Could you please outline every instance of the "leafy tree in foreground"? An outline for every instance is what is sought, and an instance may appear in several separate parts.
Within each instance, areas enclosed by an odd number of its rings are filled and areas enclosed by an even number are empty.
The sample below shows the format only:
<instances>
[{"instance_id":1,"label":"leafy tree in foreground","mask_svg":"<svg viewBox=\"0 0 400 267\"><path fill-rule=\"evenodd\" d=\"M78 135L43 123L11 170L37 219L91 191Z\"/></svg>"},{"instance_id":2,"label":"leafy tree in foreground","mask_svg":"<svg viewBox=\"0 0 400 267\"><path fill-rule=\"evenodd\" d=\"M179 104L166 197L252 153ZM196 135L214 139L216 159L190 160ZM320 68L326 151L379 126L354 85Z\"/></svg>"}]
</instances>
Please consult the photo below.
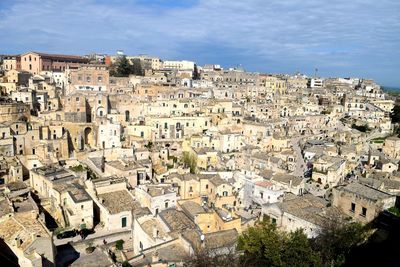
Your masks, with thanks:
<instances>
[{"instance_id":1,"label":"leafy tree in foreground","mask_svg":"<svg viewBox=\"0 0 400 267\"><path fill-rule=\"evenodd\" d=\"M326 220L324 225L323 225L319 234L314 241L313 244L314 249L319 251L321 255L321 258L325 266L340 266L344 264L347 256L348 256L352 249L367 239L368 229L359 223L354 222L339 218L331 218L330 220Z\"/></svg>"},{"instance_id":2,"label":"leafy tree in foreground","mask_svg":"<svg viewBox=\"0 0 400 267\"><path fill-rule=\"evenodd\" d=\"M326 266L340 266L344 264L351 251L366 240L369 232L368 228L358 223L343 219L342 217L332 217L324 223L318 236L310 241L301 229L288 234L278 231L274 225L267 221L262 222L244 231L238 240L238 249L244 252L240 259L243 266Z\"/></svg>"},{"instance_id":3,"label":"leafy tree in foreground","mask_svg":"<svg viewBox=\"0 0 400 267\"><path fill-rule=\"evenodd\" d=\"M243 251L244 253L240 260L242 266L321 266L321 263L319 253L313 250L307 237L302 230L298 230L292 233L287 234L277 231L275 225L266 221L265 221L253 227L251 227L242 233L238 240L238 249Z\"/></svg>"},{"instance_id":4,"label":"leafy tree in foreground","mask_svg":"<svg viewBox=\"0 0 400 267\"><path fill-rule=\"evenodd\" d=\"M320 256L319 252L313 250L309 240L302 230L297 230L294 232L290 233L284 245L284 250L282 256L283 266L296 266L301 267L316 266L320 266L322 265Z\"/></svg>"}]
</instances>

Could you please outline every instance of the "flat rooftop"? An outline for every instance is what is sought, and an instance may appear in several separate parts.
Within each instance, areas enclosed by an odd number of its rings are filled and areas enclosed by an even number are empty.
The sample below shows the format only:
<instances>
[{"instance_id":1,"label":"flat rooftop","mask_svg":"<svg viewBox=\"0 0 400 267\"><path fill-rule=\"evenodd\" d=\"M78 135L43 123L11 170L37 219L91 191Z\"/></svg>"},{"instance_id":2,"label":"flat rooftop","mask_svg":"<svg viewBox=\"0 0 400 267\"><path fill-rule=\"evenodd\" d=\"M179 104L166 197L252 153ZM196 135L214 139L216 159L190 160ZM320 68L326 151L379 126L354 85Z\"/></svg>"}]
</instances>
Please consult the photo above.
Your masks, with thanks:
<instances>
[{"instance_id":1,"label":"flat rooftop","mask_svg":"<svg viewBox=\"0 0 400 267\"><path fill-rule=\"evenodd\" d=\"M378 190L368 186L358 183L350 183L350 184L338 188L338 190L342 191L346 191L363 197L371 200L376 201L393 197L395 197L387 193Z\"/></svg>"},{"instance_id":2,"label":"flat rooftop","mask_svg":"<svg viewBox=\"0 0 400 267\"><path fill-rule=\"evenodd\" d=\"M143 167L136 162L132 160L114 160L116 161L112 161L106 162L106 164L119 170L126 171L133 170L138 168L142 168Z\"/></svg>"},{"instance_id":3,"label":"flat rooftop","mask_svg":"<svg viewBox=\"0 0 400 267\"><path fill-rule=\"evenodd\" d=\"M54 166L44 166L31 170L34 172L45 177L47 179L53 181L57 181L74 179L75 177L74 175L63 168L62 167Z\"/></svg>"}]
</instances>

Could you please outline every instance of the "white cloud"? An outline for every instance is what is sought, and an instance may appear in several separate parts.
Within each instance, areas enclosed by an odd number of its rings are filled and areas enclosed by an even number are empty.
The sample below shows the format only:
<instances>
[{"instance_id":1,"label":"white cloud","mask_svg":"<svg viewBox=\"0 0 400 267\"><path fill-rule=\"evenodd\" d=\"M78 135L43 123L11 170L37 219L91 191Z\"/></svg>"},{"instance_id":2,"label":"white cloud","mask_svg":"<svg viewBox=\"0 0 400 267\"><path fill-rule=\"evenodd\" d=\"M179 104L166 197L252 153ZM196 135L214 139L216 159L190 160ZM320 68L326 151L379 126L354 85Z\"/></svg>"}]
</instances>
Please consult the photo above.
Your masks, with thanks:
<instances>
[{"instance_id":1,"label":"white cloud","mask_svg":"<svg viewBox=\"0 0 400 267\"><path fill-rule=\"evenodd\" d=\"M11 49L40 50L48 50L52 52L83 53L93 51L112 52L120 48L130 53L146 53L175 58L191 55L194 60L199 49L208 50L211 55L214 49L220 54L212 57L230 62L221 50L225 49L238 54L238 58L250 57L258 65L263 61L282 62L282 64L315 64L327 66L358 66L369 64L376 67L379 62L369 62L368 57L379 59L383 62L393 58L400 59L400 2L388 0L374 1L355 0L351 1L339 0L326 1L314 0L305 1L293 0L274 0L270 1L256 0L241 1L223 0L202 0L190 6L168 8L155 5L145 6L144 2L79 0L29 0L16 2L11 7L0 12L0 37L3 41L1 52L7 53Z\"/></svg>"}]
</instances>

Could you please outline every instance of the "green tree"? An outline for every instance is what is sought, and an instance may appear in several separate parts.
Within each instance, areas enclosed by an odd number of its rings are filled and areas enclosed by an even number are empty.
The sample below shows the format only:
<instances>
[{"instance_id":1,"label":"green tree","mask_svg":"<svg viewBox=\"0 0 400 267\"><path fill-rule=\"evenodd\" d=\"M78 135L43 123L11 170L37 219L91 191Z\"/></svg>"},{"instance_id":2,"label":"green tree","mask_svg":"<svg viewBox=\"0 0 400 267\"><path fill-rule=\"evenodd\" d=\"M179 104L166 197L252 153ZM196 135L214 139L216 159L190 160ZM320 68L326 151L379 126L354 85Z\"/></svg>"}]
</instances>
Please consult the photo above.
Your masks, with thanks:
<instances>
[{"instance_id":1,"label":"green tree","mask_svg":"<svg viewBox=\"0 0 400 267\"><path fill-rule=\"evenodd\" d=\"M199 73L197 65L195 63L194 67L193 76L193 80L199 80L200 78L200 73Z\"/></svg>"},{"instance_id":2,"label":"green tree","mask_svg":"<svg viewBox=\"0 0 400 267\"><path fill-rule=\"evenodd\" d=\"M284 249L282 255L283 266L294 267L322 266L320 255L318 252L314 251L309 240L302 230L296 230L295 232L291 232L286 242L285 241Z\"/></svg>"},{"instance_id":3,"label":"green tree","mask_svg":"<svg viewBox=\"0 0 400 267\"><path fill-rule=\"evenodd\" d=\"M370 130L368 126L368 124L362 125L358 125L354 123L351 126L351 128L355 129L361 132L366 132Z\"/></svg>"},{"instance_id":4,"label":"green tree","mask_svg":"<svg viewBox=\"0 0 400 267\"><path fill-rule=\"evenodd\" d=\"M276 229L275 225L266 220L252 227L248 228L238 239L238 249L243 251L243 254L240 259L240 266L293 266L297 267L314 266L321 266L321 261L319 253L312 248L311 243L302 230L298 230L289 234L281 232Z\"/></svg>"},{"instance_id":5,"label":"green tree","mask_svg":"<svg viewBox=\"0 0 400 267\"><path fill-rule=\"evenodd\" d=\"M131 267L132 266L128 261L124 261L122 264L122 267Z\"/></svg>"},{"instance_id":6,"label":"green tree","mask_svg":"<svg viewBox=\"0 0 400 267\"><path fill-rule=\"evenodd\" d=\"M120 57L119 57L116 62L115 69L115 76L127 77L130 73L131 75L131 65L125 55Z\"/></svg>"},{"instance_id":7,"label":"green tree","mask_svg":"<svg viewBox=\"0 0 400 267\"><path fill-rule=\"evenodd\" d=\"M195 173L196 173L197 164L197 160L195 156L194 155L189 153L190 152L183 152L183 162L185 166L190 168L190 173L194 174Z\"/></svg>"},{"instance_id":8,"label":"green tree","mask_svg":"<svg viewBox=\"0 0 400 267\"><path fill-rule=\"evenodd\" d=\"M141 62L139 58L136 58L132 60L132 64L131 66L130 73L135 75L142 76L144 75L144 73Z\"/></svg>"},{"instance_id":9,"label":"green tree","mask_svg":"<svg viewBox=\"0 0 400 267\"><path fill-rule=\"evenodd\" d=\"M115 244L116 248L116 249L121 250L123 250L123 247L124 241L121 239L116 241L116 246Z\"/></svg>"},{"instance_id":10,"label":"green tree","mask_svg":"<svg viewBox=\"0 0 400 267\"><path fill-rule=\"evenodd\" d=\"M400 105L396 103L390 115L392 122L393 123L400 123Z\"/></svg>"},{"instance_id":11,"label":"green tree","mask_svg":"<svg viewBox=\"0 0 400 267\"><path fill-rule=\"evenodd\" d=\"M248 228L238 239L238 249L244 251L244 253L240 260L242 265L249 266L282 266L281 254L283 246L283 235L278 234L275 225L264 220L263 222L253 227Z\"/></svg>"},{"instance_id":12,"label":"green tree","mask_svg":"<svg viewBox=\"0 0 400 267\"><path fill-rule=\"evenodd\" d=\"M367 227L364 226L359 223L348 220L339 217L337 218L331 218L322 225L319 235L315 239L313 243L314 249L319 251L321 255L322 261L325 265L334 266L340 266L344 264L346 257L350 254L351 250L361 243L366 240L369 232Z\"/></svg>"}]
</instances>

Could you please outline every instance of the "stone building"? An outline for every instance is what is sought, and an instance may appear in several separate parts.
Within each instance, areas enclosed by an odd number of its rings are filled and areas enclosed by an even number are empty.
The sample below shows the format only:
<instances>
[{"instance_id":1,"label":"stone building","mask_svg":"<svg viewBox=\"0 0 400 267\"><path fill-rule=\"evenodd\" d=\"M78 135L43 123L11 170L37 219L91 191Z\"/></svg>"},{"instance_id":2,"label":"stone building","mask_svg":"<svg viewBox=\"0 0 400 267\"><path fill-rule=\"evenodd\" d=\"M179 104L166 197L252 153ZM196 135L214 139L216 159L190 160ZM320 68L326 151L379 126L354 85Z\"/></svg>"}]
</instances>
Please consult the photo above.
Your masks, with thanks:
<instances>
[{"instance_id":1,"label":"stone building","mask_svg":"<svg viewBox=\"0 0 400 267\"><path fill-rule=\"evenodd\" d=\"M356 182L346 185L333 188L333 206L337 207L345 214L362 223L368 223L375 219L379 214L382 211L394 206L396 201L396 196L386 193L374 188Z\"/></svg>"}]
</instances>

